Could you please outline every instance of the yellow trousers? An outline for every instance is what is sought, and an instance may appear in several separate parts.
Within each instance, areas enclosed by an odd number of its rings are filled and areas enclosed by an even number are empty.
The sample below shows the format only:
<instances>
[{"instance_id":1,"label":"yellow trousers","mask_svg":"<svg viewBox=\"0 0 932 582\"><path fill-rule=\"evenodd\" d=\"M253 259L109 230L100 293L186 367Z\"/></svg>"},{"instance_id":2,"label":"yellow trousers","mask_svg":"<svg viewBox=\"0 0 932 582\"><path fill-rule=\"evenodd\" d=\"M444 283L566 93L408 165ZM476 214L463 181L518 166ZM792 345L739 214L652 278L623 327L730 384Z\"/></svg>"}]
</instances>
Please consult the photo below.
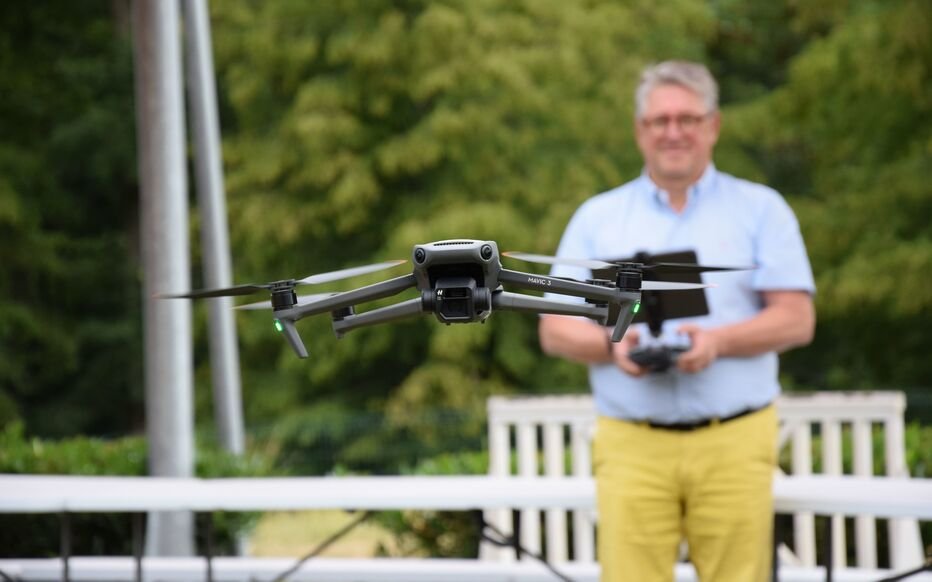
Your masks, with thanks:
<instances>
[{"instance_id":1,"label":"yellow trousers","mask_svg":"<svg viewBox=\"0 0 932 582\"><path fill-rule=\"evenodd\" d=\"M673 582L673 570L683 538L688 542L689 555L701 582L765 582L770 576L773 519L772 480L776 459L777 417L774 405L728 422L686 432L652 428L647 425L599 417L594 443L593 456L599 518L597 550L603 582Z\"/></svg>"}]
</instances>

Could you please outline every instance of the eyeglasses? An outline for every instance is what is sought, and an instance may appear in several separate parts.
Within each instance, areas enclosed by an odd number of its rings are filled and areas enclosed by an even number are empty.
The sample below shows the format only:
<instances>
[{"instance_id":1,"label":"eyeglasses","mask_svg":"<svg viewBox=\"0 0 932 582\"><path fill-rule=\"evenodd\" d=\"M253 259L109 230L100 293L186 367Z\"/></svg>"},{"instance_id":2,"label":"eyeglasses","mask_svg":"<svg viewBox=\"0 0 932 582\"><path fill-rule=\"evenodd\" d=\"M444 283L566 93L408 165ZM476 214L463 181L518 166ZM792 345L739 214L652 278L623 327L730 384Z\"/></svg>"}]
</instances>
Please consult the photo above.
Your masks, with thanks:
<instances>
[{"instance_id":1,"label":"eyeglasses","mask_svg":"<svg viewBox=\"0 0 932 582\"><path fill-rule=\"evenodd\" d=\"M699 115L695 115L685 114L674 117L663 115L651 118L645 118L640 121L644 126L653 133L659 135L663 133L667 130L671 123L675 123L676 127L682 132L687 133L696 131L702 122L712 114L710 113Z\"/></svg>"}]
</instances>

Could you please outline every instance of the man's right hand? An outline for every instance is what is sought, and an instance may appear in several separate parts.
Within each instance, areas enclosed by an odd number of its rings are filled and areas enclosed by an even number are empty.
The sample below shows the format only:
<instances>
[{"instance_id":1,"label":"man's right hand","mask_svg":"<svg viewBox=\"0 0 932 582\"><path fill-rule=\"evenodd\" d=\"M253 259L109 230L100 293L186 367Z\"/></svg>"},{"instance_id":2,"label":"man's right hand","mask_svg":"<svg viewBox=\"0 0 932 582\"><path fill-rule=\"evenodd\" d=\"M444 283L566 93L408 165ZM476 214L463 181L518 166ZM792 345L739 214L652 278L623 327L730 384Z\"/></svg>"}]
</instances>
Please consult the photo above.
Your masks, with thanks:
<instances>
[{"instance_id":1,"label":"man's right hand","mask_svg":"<svg viewBox=\"0 0 932 582\"><path fill-rule=\"evenodd\" d=\"M611 343L613 359L617 367L632 377L639 377L649 373L648 369L640 366L631 360L628 356L629 352L639 344L639 331L629 328L626 332L621 341L617 343Z\"/></svg>"}]
</instances>

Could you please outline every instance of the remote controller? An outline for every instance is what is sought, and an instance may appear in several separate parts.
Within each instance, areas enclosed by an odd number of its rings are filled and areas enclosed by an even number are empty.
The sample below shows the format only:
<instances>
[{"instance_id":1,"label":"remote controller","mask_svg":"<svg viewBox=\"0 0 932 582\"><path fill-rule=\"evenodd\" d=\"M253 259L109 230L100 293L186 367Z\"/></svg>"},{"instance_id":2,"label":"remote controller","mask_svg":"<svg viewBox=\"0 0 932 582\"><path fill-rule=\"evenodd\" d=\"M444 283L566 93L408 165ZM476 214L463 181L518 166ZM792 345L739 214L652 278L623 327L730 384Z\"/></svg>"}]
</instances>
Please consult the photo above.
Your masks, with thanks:
<instances>
[{"instance_id":1,"label":"remote controller","mask_svg":"<svg viewBox=\"0 0 932 582\"><path fill-rule=\"evenodd\" d=\"M628 357L637 364L653 373L658 373L667 371L675 364L676 360L680 354L688 350L688 346L652 345L654 346L643 346L635 348L629 352Z\"/></svg>"}]
</instances>

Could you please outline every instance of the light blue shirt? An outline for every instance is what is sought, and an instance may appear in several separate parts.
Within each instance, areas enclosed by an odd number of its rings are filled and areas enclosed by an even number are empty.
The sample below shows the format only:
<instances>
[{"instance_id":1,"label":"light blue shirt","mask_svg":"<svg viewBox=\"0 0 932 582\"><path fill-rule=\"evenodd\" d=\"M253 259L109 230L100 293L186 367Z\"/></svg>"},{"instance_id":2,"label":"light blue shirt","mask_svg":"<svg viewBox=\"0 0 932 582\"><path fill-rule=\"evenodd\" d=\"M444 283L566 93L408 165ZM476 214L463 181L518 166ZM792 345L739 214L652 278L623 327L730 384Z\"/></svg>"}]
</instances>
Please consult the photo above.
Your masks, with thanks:
<instances>
[{"instance_id":1,"label":"light blue shirt","mask_svg":"<svg viewBox=\"0 0 932 582\"><path fill-rule=\"evenodd\" d=\"M664 322L664 336L672 335L680 325L688 322L711 328L751 318L762 309L761 291L790 290L815 291L812 272L796 217L781 196L773 189L722 173L711 164L688 192L686 205L681 213L674 212L667 202L667 195L644 173L637 179L585 201L575 213L564 233L556 256L589 259L614 259L631 256L640 251L655 253L695 250L700 264L731 266L757 266L755 270L703 273L703 282L718 285L704 290L710 315ZM690 375L673 370L634 379L611 364L590 365L589 376L597 410L601 415L630 420L648 420L665 423L684 422L723 416L769 404L779 393L777 354L772 352L757 356L720 358L704 371ZM557 264L550 275L584 280L592 276L587 269ZM645 325L639 324L642 339L650 335Z\"/></svg>"}]
</instances>

